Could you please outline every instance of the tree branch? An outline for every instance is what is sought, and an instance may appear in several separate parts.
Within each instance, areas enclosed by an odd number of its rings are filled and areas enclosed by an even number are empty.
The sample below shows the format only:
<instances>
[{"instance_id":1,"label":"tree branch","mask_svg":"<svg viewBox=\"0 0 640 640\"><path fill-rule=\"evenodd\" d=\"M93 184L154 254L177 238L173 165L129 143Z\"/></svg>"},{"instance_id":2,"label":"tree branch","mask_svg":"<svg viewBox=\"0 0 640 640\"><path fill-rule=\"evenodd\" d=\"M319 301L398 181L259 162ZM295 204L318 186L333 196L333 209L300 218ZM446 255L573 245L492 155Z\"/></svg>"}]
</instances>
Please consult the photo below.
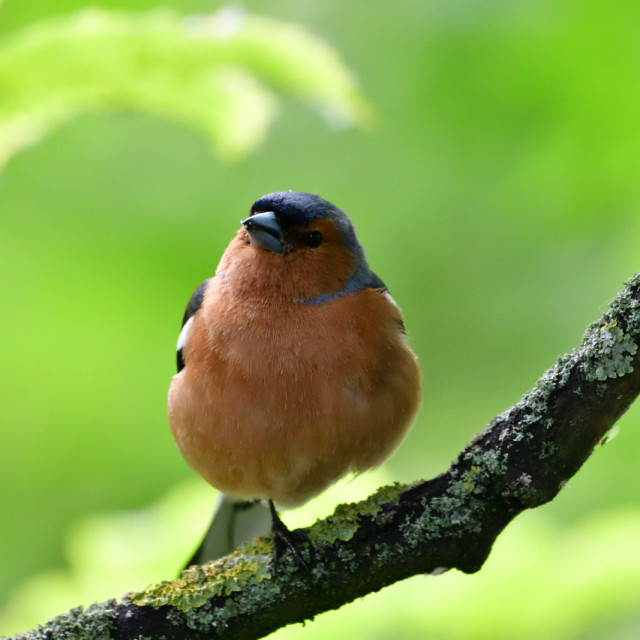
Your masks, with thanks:
<instances>
[{"instance_id":1,"label":"tree branch","mask_svg":"<svg viewBox=\"0 0 640 640\"><path fill-rule=\"evenodd\" d=\"M435 573L454 568L469 573L480 570L497 536L518 513L551 501L640 392L640 273L627 282L601 319L589 327L579 348L561 358L518 403L497 417L465 448L446 473L426 482L382 488L363 503L339 506L332 516L303 531L309 538L301 547L313 570L307 571L284 558L276 576L271 572L271 539L261 539L214 563L186 570L177 581L160 583L149 590L58 616L30 633L16 636L16 640L66 638L105 638L128 639L163 636L168 639L259 638L287 624L301 622L405 578L422 573Z\"/></svg>"}]
</instances>

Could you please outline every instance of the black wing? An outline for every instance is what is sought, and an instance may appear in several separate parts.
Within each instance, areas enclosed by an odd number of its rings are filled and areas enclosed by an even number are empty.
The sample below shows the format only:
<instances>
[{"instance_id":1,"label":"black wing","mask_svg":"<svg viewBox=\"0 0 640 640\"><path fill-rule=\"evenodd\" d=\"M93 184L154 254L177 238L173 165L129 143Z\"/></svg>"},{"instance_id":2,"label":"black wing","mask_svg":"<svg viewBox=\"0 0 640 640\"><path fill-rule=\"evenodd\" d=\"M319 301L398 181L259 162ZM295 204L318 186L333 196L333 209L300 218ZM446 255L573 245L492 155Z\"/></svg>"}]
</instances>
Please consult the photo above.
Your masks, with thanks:
<instances>
[{"instance_id":1,"label":"black wing","mask_svg":"<svg viewBox=\"0 0 640 640\"><path fill-rule=\"evenodd\" d=\"M206 289L210 279L207 279L195 290L190 299L185 310L182 323L182 330L189 320L201 307ZM186 337L183 338L182 333L178 341L177 356L177 371L179 372L184 368L185 364L183 357L183 350Z\"/></svg>"}]
</instances>

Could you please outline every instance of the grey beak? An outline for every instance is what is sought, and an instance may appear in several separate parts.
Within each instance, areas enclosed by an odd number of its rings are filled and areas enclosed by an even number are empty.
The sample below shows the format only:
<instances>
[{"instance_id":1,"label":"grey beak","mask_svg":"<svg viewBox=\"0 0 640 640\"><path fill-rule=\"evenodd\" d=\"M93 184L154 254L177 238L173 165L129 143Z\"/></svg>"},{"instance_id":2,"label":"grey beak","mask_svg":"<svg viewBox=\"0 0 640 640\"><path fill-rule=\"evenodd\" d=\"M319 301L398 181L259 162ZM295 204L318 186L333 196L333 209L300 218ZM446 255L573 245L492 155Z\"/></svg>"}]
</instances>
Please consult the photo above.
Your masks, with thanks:
<instances>
[{"instance_id":1,"label":"grey beak","mask_svg":"<svg viewBox=\"0 0 640 640\"><path fill-rule=\"evenodd\" d=\"M282 229L277 220L275 212L268 212L258 213L248 218L242 222L249 236L251 243L259 248L280 253L283 251L282 238Z\"/></svg>"}]
</instances>

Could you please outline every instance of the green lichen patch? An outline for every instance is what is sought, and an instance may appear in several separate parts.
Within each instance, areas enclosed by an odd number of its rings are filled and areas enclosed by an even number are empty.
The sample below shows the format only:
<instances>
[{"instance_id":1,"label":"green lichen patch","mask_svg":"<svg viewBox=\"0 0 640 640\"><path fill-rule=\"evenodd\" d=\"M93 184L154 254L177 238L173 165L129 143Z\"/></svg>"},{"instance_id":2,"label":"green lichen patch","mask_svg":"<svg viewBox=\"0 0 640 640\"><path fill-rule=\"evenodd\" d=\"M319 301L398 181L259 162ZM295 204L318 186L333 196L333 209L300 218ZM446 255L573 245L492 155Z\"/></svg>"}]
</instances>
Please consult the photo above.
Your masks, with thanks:
<instances>
[{"instance_id":1,"label":"green lichen patch","mask_svg":"<svg viewBox=\"0 0 640 640\"><path fill-rule=\"evenodd\" d=\"M640 272L626 282L624 287L610 304L610 312L611 317L624 317L626 330L630 334L637 337L640 332L640 302L637 298L640 287Z\"/></svg>"},{"instance_id":2,"label":"green lichen patch","mask_svg":"<svg viewBox=\"0 0 640 640\"><path fill-rule=\"evenodd\" d=\"M308 537L312 543L322 542L331 544L337 540L349 541L358 529L361 517L366 516L372 517L378 515L382 512L382 505L386 503L398 504L401 493L408 490L412 486L397 483L380 488L365 500L358 503L347 503L338 505L332 515L324 521L318 521L308 530Z\"/></svg>"},{"instance_id":3,"label":"green lichen patch","mask_svg":"<svg viewBox=\"0 0 640 640\"><path fill-rule=\"evenodd\" d=\"M483 513L483 504L481 498L476 497L484 492L484 487L480 482L480 478L486 473L479 467L472 467L469 471L465 472L460 479L453 481L444 495L426 499L423 513L414 521L406 523L402 530L403 537L410 547L416 547L426 540L435 540L441 538L444 534L451 536L460 536L470 533L478 533L481 529L480 519Z\"/></svg>"},{"instance_id":4,"label":"green lichen patch","mask_svg":"<svg viewBox=\"0 0 640 640\"><path fill-rule=\"evenodd\" d=\"M68 612L52 618L43 626L39 626L30 632L14 636L14 640L48 640L52 638L63 638L67 640L86 640L90 638L94 640L107 640L112 638L111 631L117 605L116 600L110 600L103 603L90 605L86 610L82 607L73 608Z\"/></svg>"},{"instance_id":5,"label":"green lichen patch","mask_svg":"<svg viewBox=\"0 0 640 640\"><path fill-rule=\"evenodd\" d=\"M193 566L183 572L177 580L163 582L143 592L128 594L135 605L157 607L169 605L186 612L203 605L211 598L217 596L227 596L242 590L250 583L258 584L265 580L270 580L272 576L270 568L271 554L245 555L242 549L233 554L202 566Z\"/></svg>"},{"instance_id":6,"label":"green lichen patch","mask_svg":"<svg viewBox=\"0 0 640 640\"><path fill-rule=\"evenodd\" d=\"M624 332L614 319L598 327L592 327L585 337L583 344L586 356L582 365L587 380L605 380L611 378L621 377L633 371L632 359L639 349L630 334Z\"/></svg>"},{"instance_id":7,"label":"green lichen patch","mask_svg":"<svg viewBox=\"0 0 640 640\"><path fill-rule=\"evenodd\" d=\"M581 347L577 353L582 356L581 366L587 380L592 381L596 380L601 381L626 375L633 371L632 360L638 349L637 343L640 337L640 302L637 298L640 287L640 273L626 282L625 286L611 303L608 311L600 322L593 325L587 330Z\"/></svg>"},{"instance_id":8,"label":"green lichen patch","mask_svg":"<svg viewBox=\"0 0 640 640\"><path fill-rule=\"evenodd\" d=\"M493 449L487 449L473 448L465 457L472 461L473 465L466 474L465 482L470 482L477 483L478 479L483 482L491 476L505 474L507 467L505 457L501 451Z\"/></svg>"},{"instance_id":9,"label":"green lichen patch","mask_svg":"<svg viewBox=\"0 0 640 640\"><path fill-rule=\"evenodd\" d=\"M610 308L601 320L588 328L580 347L567 354L560 356L556 364L542 375L534 388L524 395L518 403L492 421L484 431L486 433L503 424L504 428L500 433L499 440L507 445L518 442L524 438L532 439L535 433L551 432L556 424L549 419L550 401L566 386L573 372L581 372L587 381L602 381L623 376L633 372L633 358L637 354L640 341L640 302L636 299L640 285L640 273L626 283L625 287L611 303ZM549 446L540 454L547 458L554 453ZM579 394L583 391L578 387L573 393ZM537 431L531 430L534 425Z\"/></svg>"}]
</instances>

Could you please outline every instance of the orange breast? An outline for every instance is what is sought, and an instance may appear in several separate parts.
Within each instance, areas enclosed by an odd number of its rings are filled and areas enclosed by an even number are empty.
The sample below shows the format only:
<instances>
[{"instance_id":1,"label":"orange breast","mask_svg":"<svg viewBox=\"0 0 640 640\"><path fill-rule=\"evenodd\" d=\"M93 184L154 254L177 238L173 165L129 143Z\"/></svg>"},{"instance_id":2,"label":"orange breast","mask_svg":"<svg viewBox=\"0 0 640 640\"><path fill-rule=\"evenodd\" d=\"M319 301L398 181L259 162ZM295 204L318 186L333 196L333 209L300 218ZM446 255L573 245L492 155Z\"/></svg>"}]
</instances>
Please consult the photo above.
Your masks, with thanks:
<instances>
[{"instance_id":1,"label":"orange breast","mask_svg":"<svg viewBox=\"0 0 640 640\"><path fill-rule=\"evenodd\" d=\"M213 486L235 497L271 499L285 507L301 504L351 470L361 471L381 463L397 446L412 422L420 400L420 376L415 357L408 347L400 329L398 310L385 294L369 289L319 305L296 304L274 296L241 299L230 292L222 278L216 278L208 289L201 311L195 316L185 350L186 366L173 380L169 392L169 419L176 441L187 462Z\"/></svg>"}]
</instances>

